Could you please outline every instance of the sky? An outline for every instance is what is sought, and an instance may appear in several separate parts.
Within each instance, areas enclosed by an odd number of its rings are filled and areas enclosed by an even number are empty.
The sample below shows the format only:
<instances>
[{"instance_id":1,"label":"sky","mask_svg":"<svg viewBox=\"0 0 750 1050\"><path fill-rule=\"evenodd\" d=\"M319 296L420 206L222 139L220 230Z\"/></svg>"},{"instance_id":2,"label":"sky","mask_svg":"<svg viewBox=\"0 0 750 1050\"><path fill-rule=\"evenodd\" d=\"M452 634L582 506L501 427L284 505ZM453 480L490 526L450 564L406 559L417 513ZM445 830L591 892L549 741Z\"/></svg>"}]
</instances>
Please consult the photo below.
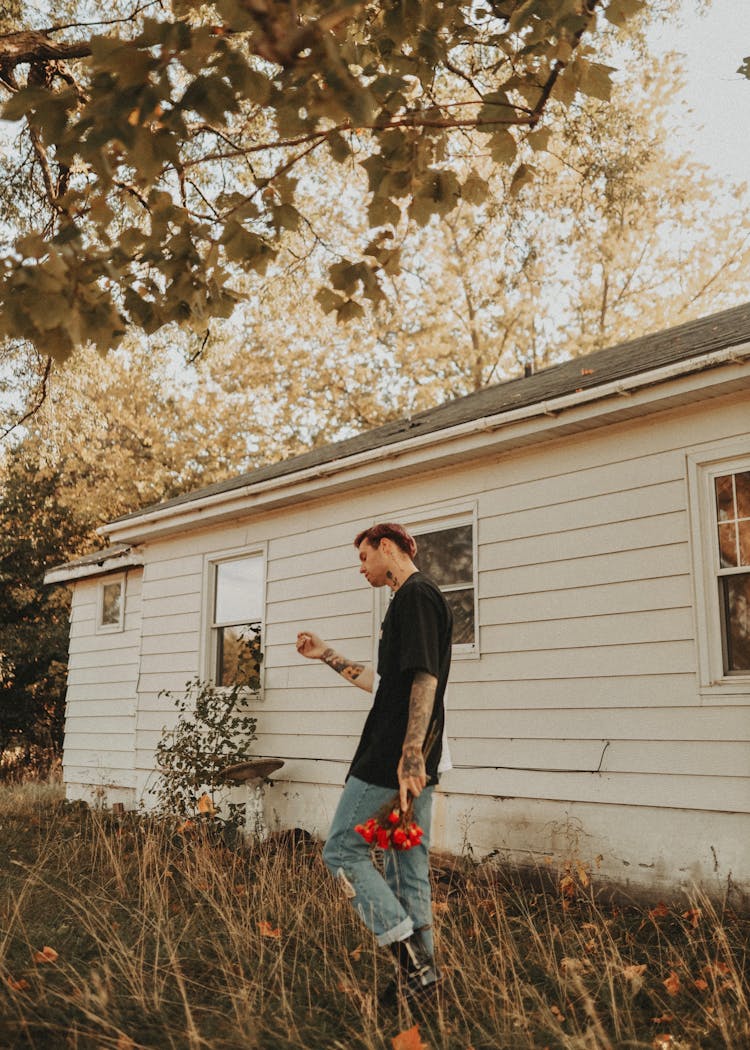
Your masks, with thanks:
<instances>
[{"instance_id":1,"label":"sky","mask_svg":"<svg viewBox=\"0 0 750 1050\"><path fill-rule=\"evenodd\" d=\"M750 179L750 80L735 72L745 56L750 55L750 0L714 0L708 12L702 16L696 13L696 0L683 0L681 27L671 25L652 34L656 53L676 51L685 55L688 77L685 87L673 100L675 144L690 151L720 176L727 176L735 181Z\"/></svg>"}]
</instances>

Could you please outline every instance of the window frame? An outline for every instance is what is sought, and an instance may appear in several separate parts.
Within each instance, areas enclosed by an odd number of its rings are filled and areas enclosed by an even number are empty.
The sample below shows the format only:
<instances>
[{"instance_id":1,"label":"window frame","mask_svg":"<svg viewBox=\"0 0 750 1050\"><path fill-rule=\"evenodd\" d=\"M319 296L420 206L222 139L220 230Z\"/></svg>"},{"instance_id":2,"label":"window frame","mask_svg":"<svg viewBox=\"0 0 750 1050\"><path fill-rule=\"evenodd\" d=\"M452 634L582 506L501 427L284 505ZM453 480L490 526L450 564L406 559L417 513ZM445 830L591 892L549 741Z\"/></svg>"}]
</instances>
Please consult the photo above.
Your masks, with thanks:
<instances>
[{"instance_id":1,"label":"window frame","mask_svg":"<svg viewBox=\"0 0 750 1050\"><path fill-rule=\"evenodd\" d=\"M97 590L96 615L96 634L110 634L123 632L125 628L125 610L127 590L127 573L119 573L106 576L99 580ZM104 596L105 588L116 584L120 585L120 598L119 617L116 623L103 623L104 605Z\"/></svg>"},{"instance_id":2,"label":"window frame","mask_svg":"<svg viewBox=\"0 0 750 1050\"><path fill-rule=\"evenodd\" d=\"M722 574L716 530L715 493L714 479L719 476L738 473L750 470L750 438L718 444L687 455L687 463L694 597L694 607L698 661L699 691L708 703L746 703L750 687L750 672L727 672L724 668L724 617L720 595L719 579Z\"/></svg>"},{"instance_id":3,"label":"window frame","mask_svg":"<svg viewBox=\"0 0 750 1050\"><path fill-rule=\"evenodd\" d=\"M454 527L470 524L472 529L472 578L474 621L474 641L470 643L453 643L452 648L452 660L471 660L480 658L479 587L478 556L478 508L476 500L468 503L458 504L427 510L412 510L378 520L391 520L401 522L414 536L418 544L420 535L444 530ZM382 587L380 593L380 600L377 604L380 616L376 638L379 631L379 625L385 615L392 591L387 587Z\"/></svg>"},{"instance_id":4,"label":"window frame","mask_svg":"<svg viewBox=\"0 0 750 1050\"><path fill-rule=\"evenodd\" d=\"M217 581L218 577L217 568L220 564L256 557L261 558L262 578L260 601L261 614L260 621L261 650L265 655L266 637L267 590L267 543L249 546L205 554L203 573L203 622L200 667L200 678L211 683L215 689L228 692L233 686L221 685L216 681L218 658L216 635L217 626L214 618ZM257 697L263 694L264 684L265 659L260 664L260 683L257 690L245 686L248 696Z\"/></svg>"}]
</instances>

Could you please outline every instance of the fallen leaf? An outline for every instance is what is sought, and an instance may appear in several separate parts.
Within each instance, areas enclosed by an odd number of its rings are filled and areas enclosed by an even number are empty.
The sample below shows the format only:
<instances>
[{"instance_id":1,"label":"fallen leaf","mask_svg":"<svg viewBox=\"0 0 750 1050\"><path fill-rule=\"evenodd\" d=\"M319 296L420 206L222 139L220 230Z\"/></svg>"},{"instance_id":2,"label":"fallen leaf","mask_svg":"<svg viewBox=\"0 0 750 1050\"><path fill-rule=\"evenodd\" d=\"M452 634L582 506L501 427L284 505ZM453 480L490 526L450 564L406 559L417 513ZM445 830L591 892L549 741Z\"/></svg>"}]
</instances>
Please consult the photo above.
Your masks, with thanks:
<instances>
[{"instance_id":1,"label":"fallen leaf","mask_svg":"<svg viewBox=\"0 0 750 1050\"><path fill-rule=\"evenodd\" d=\"M58 958L58 952L48 946L44 946L41 951L36 951L33 956L33 961L36 963L54 963Z\"/></svg>"},{"instance_id":2,"label":"fallen leaf","mask_svg":"<svg viewBox=\"0 0 750 1050\"><path fill-rule=\"evenodd\" d=\"M178 834L184 834L188 831L194 827L194 823L191 819L187 819L175 829Z\"/></svg>"},{"instance_id":3,"label":"fallen leaf","mask_svg":"<svg viewBox=\"0 0 750 1050\"><path fill-rule=\"evenodd\" d=\"M393 1050L429 1050L426 1044L422 1042L419 1032L419 1026L415 1024L412 1028L401 1032L391 1039Z\"/></svg>"},{"instance_id":4,"label":"fallen leaf","mask_svg":"<svg viewBox=\"0 0 750 1050\"><path fill-rule=\"evenodd\" d=\"M577 868L578 875L582 886L585 888L589 886L590 879L589 878L588 872L584 866L578 863Z\"/></svg>"},{"instance_id":5,"label":"fallen leaf","mask_svg":"<svg viewBox=\"0 0 750 1050\"><path fill-rule=\"evenodd\" d=\"M24 979L16 980L9 976L6 979L7 983L11 990L16 991L24 991L30 988L29 982Z\"/></svg>"},{"instance_id":6,"label":"fallen leaf","mask_svg":"<svg viewBox=\"0 0 750 1050\"><path fill-rule=\"evenodd\" d=\"M363 945L359 945L349 953L350 957L357 963L360 959L363 948Z\"/></svg>"},{"instance_id":7,"label":"fallen leaf","mask_svg":"<svg viewBox=\"0 0 750 1050\"><path fill-rule=\"evenodd\" d=\"M669 1034L660 1034L654 1038L652 1046L653 1046L654 1050L672 1050L673 1044L673 1037Z\"/></svg>"},{"instance_id":8,"label":"fallen leaf","mask_svg":"<svg viewBox=\"0 0 750 1050\"><path fill-rule=\"evenodd\" d=\"M690 921L693 929L696 929L702 916L702 912L701 909L696 908L694 909L690 909L682 913L682 917Z\"/></svg>"},{"instance_id":9,"label":"fallen leaf","mask_svg":"<svg viewBox=\"0 0 750 1050\"><path fill-rule=\"evenodd\" d=\"M681 985L680 978L674 971L670 971L670 976L662 982L669 995L675 995L679 992Z\"/></svg>"},{"instance_id":10,"label":"fallen leaf","mask_svg":"<svg viewBox=\"0 0 750 1050\"><path fill-rule=\"evenodd\" d=\"M581 371L581 375L590 375L594 374L594 370L592 369L582 368Z\"/></svg>"},{"instance_id":11,"label":"fallen leaf","mask_svg":"<svg viewBox=\"0 0 750 1050\"><path fill-rule=\"evenodd\" d=\"M205 792L200 798L197 805L198 812L205 814L214 815L215 813L215 808L211 797Z\"/></svg>"},{"instance_id":12,"label":"fallen leaf","mask_svg":"<svg viewBox=\"0 0 750 1050\"><path fill-rule=\"evenodd\" d=\"M704 991L708 988L708 982L702 978L698 978L693 983L697 990Z\"/></svg>"},{"instance_id":13,"label":"fallen leaf","mask_svg":"<svg viewBox=\"0 0 750 1050\"><path fill-rule=\"evenodd\" d=\"M718 975L723 976L727 976L731 971L731 969L727 963L720 961L718 961L713 964L713 968Z\"/></svg>"},{"instance_id":14,"label":"fallen leaf","mask_svg":"<svg viewBox=\"0 0 750 1050\"><path fill-rule=\"evenodd\" d=\"M447 901L432 901L432 910L434 914L445 913L449 911L449 905Z\"/></svg>"},{"instance_id":15,"label":"fallen leaf","mask_svg":"<svg viewBox=\"0 0 750 1050\"><path fill-rule=\"evenodd\" d=\"M634 981L640 981L647 968L647 964L634 964L628 966L623 969L622 974L627 980Z\"/></svg>"},{"instance_id":16,"label":"fallen leaf","mask_svg":"<svg viewBox=\"0 0 750 1050\"><path fill-rule=\"evenodd\" d=\"M557 1005L553 1005L550 1007L550 1011L555 1018L561 1023L565 1021L565 1017Z\"/></svg>"},{"instance_id":17,"label":"fallen leaf","mask_svg":"<svg viewBox=\"0 0 750 1050\"><path fill-rule=\"evenodd\" d=\"M280 928L274 928L271 923L265 920L258 922L258 927L262 936L270 938L280 938L281 932Z\"/></svg>"},{"instance_id":18,"label":"fallen leaf","mask_svg":"<svg viewBox=\"0 0 750 1050\"><path fill-rule=\"evenodd\" d=\"M674 1019L674 1015L670 1014L664 1014L658 1017L651 1018L652 1023L658 1024L665 1023L671 1023Z\"/></svg>"},{"instance_id":19,"label":"fallen leaf","mask_svg":"<svg viewBox=\"0 0 750 1050\"><path fill-rule=\"evenodd\" d=\"M659 901L653 909L649 910L648 915L650 919L655 919L664 917L669 914L669 909L663 901Z\"/></svg>"},{"instance_id":20,"label":"fallen leaf","mask_svg":"<svg viewBox=\"0 0 750 1050\"><path fill-rule=\"evenodd\" d=\"M574 895L576 887L575 879L569 874L563 877L560 881L560 889L565 897L570 897Z\"/></svg>"}]
</instances>

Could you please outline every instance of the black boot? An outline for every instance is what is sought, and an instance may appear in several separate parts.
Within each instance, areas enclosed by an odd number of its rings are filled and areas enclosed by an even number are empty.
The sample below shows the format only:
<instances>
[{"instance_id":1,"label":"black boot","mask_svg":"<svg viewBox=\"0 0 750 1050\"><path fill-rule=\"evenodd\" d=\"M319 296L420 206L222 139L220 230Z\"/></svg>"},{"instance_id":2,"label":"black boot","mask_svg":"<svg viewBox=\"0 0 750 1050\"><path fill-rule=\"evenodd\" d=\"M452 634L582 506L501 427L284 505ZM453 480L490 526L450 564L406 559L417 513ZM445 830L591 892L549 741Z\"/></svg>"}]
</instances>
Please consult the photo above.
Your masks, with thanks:
<instances>
[{"instance_id":1,"label":"black boot","mask_svg":"<svg viewBox=\"0 0 750 1050\"><path fill-rule=\"evenodd\" d=\"M398 976L396 981L389 984L379 998L382 1006L396 1001L399 992L412 1001L430 999L436 992L441 979L433 958L426 950L418 933L414 933L406 939L389 944L388 947L396 960L398 967Z\"/></svg>"}]
</instances>

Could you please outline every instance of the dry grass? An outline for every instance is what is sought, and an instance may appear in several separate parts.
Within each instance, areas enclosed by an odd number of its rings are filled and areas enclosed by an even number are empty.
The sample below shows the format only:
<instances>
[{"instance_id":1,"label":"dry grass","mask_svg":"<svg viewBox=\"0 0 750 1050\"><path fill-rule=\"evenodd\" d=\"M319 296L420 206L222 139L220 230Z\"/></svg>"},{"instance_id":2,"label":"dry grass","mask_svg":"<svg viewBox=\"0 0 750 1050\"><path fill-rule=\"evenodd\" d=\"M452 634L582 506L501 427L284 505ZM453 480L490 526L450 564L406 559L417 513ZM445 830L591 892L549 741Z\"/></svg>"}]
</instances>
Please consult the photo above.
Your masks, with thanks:
<instances>
[{"instance_id":1,"label":"dry grass","mask_svg":"<svg viewBox=\"0 0 750 1050\"><path fill-rule=\"evenodd\" d=\"M58 789L26 786L0 792L0 1048L50 1048L69 1050L209 1050L392 1050L392 1037L416 1024L428 1050L554 1050L741 1048L750 1046L747 974L748 921L699 897L679 906L609 904L579 883L566 883L567 897L552 882L545 893L489 867L464 863L456 871L436 873L436 933L446 976L444 1002L427 1017L382 1012L371 993L391 976L390 964L335 891L315 843L288 838L237 850L204 836L186 838L143 818L116 819L62 803Z\"/></svg>"}]
</instances>

